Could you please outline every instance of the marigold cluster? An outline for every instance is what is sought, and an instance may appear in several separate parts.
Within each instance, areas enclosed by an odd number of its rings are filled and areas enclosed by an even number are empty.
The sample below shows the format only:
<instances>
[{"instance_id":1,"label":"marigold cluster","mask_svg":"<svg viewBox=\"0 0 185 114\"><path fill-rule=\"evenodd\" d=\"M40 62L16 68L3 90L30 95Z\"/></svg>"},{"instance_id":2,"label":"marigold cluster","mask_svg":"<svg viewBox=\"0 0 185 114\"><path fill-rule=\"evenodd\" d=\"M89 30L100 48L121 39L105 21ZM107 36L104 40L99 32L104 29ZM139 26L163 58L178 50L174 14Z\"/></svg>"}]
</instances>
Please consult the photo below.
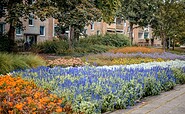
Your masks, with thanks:
<instances>
[{"instance_id":1,"label":"marigold cluster","mask_svg":"<svg viewBox=\"0 0 185 114\"><path fill-rule=\"evenodd\" d=\"M69 105L65 102L62 102L65 100L62 98L60 98L55 95L51 94L48 93L48 91L38 87L31 81L26 81L19 77L13 77L9 75L3 75L5 76L0 76L0 113L4 114L15 114L19 113L24 114L22 113L33 114L35 113L44 114L48 113L47 114L55 112L57 113L64 112L70 113L71 109ZM61 107L62 104L64 104L64 107Z\"/></svg>"},{"instance_id":2,"label":"marigold cluster","mask_svg":"<svg viewBox=\"0 0 185 114\"><path fill-rule=\"evenodd\" d=\"M140 52L145 53L161 53L165 52L161 49L154 48L142 47L123 47L125 48L120 48L112 50L110 50L110 52L117 53L136 53Z\"/></svg>"}]
</instances>

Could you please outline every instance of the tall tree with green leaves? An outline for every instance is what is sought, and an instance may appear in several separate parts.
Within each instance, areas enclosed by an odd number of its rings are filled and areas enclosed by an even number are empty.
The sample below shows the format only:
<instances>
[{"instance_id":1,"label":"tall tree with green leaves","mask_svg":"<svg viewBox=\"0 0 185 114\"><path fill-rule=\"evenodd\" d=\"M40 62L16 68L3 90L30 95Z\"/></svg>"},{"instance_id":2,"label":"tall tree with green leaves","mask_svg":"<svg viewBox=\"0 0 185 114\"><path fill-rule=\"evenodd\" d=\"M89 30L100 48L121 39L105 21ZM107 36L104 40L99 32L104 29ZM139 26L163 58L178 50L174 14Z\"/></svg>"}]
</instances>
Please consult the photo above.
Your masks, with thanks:
<instances>
[{"instance_id":1,"label":"tall tree with green leaves","mask_svg":"<svg viewBox=\"0 0 185 114\"><path fill-rule=\"evenodd\" d=\"M43 20L48 17L52 14L55 8L51 8L47 1L48 0L43 1L39 0L35 3L37 3L37 5L33 4L33 1L31 0L1 0L0 3L0 20L4 20L7 24L9 24L8 36L10 43L9 51L13 51L15 48L14 49L15 43L15 29L18 28L22 28L23 30L23 22L24 20L29 18L30 14L34 14L39 15L34 17L39 17L43 19Z\"/></svg>"},{"instance_id":2,"label":"tall tree with green leaves","mask_svg":"<svg viewBox=\"0 0 185 114\"><path fill-rule=\"evenodd\" d=\"M129 36L131 40L131 46L133 43L133 33L134 25L139 25L136 27L141 27L148 26L148 25L152 19L153 13L155 11L156 1L154 0L122 0L121 3L122 5L120 13L119 11L119 16L123 17L124 19L129 21L130 25L130 32Z\"/></svg>"},{"instance_id":3,"label":"tall tree with green leaves","mask_svg":"<svg viewBox=\"0 0 185 114\"><path fill-rule=\"evenodd\" d=\"M115 17L120 9L121 7L121 1L119 0L94 0L94 3L97 8L101 11L101 18L102 18L104 22L110 23L114 21Z\"/></svg>"},{"instance_id":4,"label":"tall tree with green leaves","mask_svg":"<svg viewBox=\"0 0 185 114\"><path fill-rule=\"evenodd\" d=\"M167 39L169 39L169 38L173 40L173 44L175 44L175 40L176 41L183 36L184 36L184 32L185 32L184 28L185 26L185 22L184 17L185 19L185 13L184 8L185 10L185 5L183 1L179 0L158 0L158 7L155 8L157 9L155 13L154 12L154 17L150 24L151 25L156 36L160 36L161 40L162 38L163 45L163 49L165 50L167 46ZM174 45L173 48L174 50Z\"/></svg>"},{"instance_id":5,"label":"tall tree with green leaves","mask_svg":"<svg viewBox=\"0 0 185 114\"><path fill-rule=\"evenodd\" d=\"M74 45L74 43L76 40L74 36L76 36L78 38L80 30L87 25L99 19L101 14L100 13L100 12L91 1L87 0L66 0L65 2L61 0L52 0L53 3L57 5L56 6L58 9L58 15L54 16L58 20L60 24L59 26L64 26L69 27L70 35L69 40L68 38L69 44L69 48L73 49L72 48Z\"/></svg>"},{"instance_id":6,"label":"tall tree with green leaves","mask_svg":"<svg viewBox=\"0 0 185 114\"><path fill-rule=\"evenodd\" d=\"M23 0L3 0L0 2L1 4L1 19L3 19L4 17L5 22L9 24L9 26L8 37L10 41L10 45L9 49L11 49L8 51L12 51L14 47L15 39L15 28L18 27L22 27L22 20L21 22L20 18L25 17L26 17L29 12L27 5L24 5L28 3L24 3Z\"/></svg>"}]
</instances>

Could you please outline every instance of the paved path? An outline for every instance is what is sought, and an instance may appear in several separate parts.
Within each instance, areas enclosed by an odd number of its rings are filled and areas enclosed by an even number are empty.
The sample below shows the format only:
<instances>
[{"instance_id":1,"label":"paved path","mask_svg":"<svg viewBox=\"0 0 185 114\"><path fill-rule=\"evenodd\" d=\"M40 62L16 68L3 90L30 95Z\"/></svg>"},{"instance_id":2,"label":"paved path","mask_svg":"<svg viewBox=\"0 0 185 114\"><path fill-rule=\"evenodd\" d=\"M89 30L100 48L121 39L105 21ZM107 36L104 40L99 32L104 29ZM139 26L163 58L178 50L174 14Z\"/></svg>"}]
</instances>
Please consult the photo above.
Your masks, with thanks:
<instances>
[{"instance_id":1,"label":"paved path","mask_svg":"<svg viewBox=\"0 0 185 114\"><path fill-rule=\"evenodd\" d=\"M138 104L130 109L122 110L118 110L114 112L108 113L105 114L185 114L185 85L179 85L181 86L176 86L173 90L166 92L159 94L161 95L156 96L148 97L143 100L142 99L142 103Z\"/></svg>"}]
</instances>

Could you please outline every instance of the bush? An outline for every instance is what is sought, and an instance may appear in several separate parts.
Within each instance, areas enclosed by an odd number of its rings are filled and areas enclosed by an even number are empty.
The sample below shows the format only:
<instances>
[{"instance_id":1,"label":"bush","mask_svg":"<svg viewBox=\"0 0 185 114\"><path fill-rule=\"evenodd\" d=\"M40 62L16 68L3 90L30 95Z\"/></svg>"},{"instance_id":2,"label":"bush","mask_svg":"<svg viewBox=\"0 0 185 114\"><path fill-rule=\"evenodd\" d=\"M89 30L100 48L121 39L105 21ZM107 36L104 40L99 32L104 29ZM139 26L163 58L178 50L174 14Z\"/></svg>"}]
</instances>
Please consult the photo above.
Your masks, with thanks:
<instances>
[{"instance_id":1,"label":"bush","mask_svg":"<svg viewBox=\"0 0 185 114\"><path fill-rule=\"evenodd\" d=\"M103 36L96 36L98 35L94 36L90 36L86 38L80 40L80 44L84 43L89 44L95 45L96 44L101 45L112 46L116 47L129 46L130 43L129 38L124 35L120 34L107 34Z\"/></svg>"},{"instance_id":2,"label":"bush","mask_svg":"<svg viewBox=\"0 0 185 114\"><path fill-rule=\"evenodd\" d=\"M130 45L130 41L129 41L128 37L124 36L126 35L118 34L106 34L102 39L102 43L103 45L107 45L117 47L129 46Z\"/></svg>"},{"instance_id":3,"label":"bush","mask_svg":"<svg viewBox=\"0 0 185 114\"><path fill-rule=\"evenodd\" d=\"M31 68L40 66L45 65L45 61L41 58L39 56L33 55L18 55L14 54L0 53L0 74L4 74L10 72L14 70L19 69Z\"/></svg>"},{"instance_id":4,"label":"bush","mask_svg":"<svg viewBox=\"0 0 185 114\"><path fill-rule=\"evenodd\" d=\"M153 95L151 96L158 95L161 91L161 86L160 82L159 82L153 77L146 77L144 80L144 85L145 83L143 93L143 97L149 96Z\"/></svg>"},{"instance_id":5,"label":"bush","mask_svg":"<svg viewBox=\"0 0 185 114\"><path fill-rule=\"evenodd\" d=\"M179 69L176 69L174 68L173 70L175 78L176 78L176 83L179 84L185 84L185 73L181 71L183 70Z\"/></svg>"},{"instance_id":6,"label":"bush","mask_svg":"<svg viewBox=\"0 0 185 114\"><path fill-rule=\"evenodd\" d=\"M129 41L127 37L123 35L117 34L107 34L104 36L98 36L96 35L87 37L87 38L80 39L80 41L74 44L74 50L69 50L68 43L66 40L60 40L48 41L40 43L35 46L32 47L32 49L34 52L47 53L53 53L67 55L81 55L91 53L101 53L113 48L114 47L128 46L129 45Z\"/></svg>"},{"instance_id":7,"label":"bush","mask_svg":"<svg viewBox=\"0 0 185 114\"><path fill-rule=\"evenodd\" d=\"M33 46L32 49L33 52L44 53L57 53L58 54L65 53L68 48L68 44L67 41L61 40L55 40L53 41L48 41L42 42L38 44Z\"/></svg>"}]
</instances>

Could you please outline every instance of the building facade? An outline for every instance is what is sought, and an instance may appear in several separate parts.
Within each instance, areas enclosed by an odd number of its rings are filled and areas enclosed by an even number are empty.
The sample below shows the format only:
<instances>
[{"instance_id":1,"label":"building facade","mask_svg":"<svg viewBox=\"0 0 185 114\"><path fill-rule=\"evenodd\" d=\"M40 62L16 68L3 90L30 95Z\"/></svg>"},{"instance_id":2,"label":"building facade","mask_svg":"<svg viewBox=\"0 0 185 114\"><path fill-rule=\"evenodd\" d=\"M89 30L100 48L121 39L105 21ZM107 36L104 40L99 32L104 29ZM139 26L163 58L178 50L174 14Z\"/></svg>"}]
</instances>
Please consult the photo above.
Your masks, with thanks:
<instances>
[{"instance_id":1,"label":"building facade","mask_svg":"<svg viewBox=\"0 0 185 114\"><path fill-rule=\"evenodd\" d=\"M25 21L23 21L24 30L20 29L21 28L16 28L15 35L16 40L24 40L24 42L28 42L30 45L35 44L39 43L37 42L42 42L48 40L52 40L55 36L55 28L57 25L57 20L56 20L53 18L49 18L44 21L40 21L40 19L34 19L34 18L30 16L30 18ZM108 24L102 21L100 22L94 22L89 25L84 27L84 33L88 35L88 36L93 35L98 35L102 34L103 35L107 33L114 33L123 34L127 36L129 36L130 32L129 22L124 20L120 18L115 18L114 22L110 24ZM133 44L138 45L142 45L140 46L147 44L148 46L148 43L146 43L146 39L151 39L153 38L152 33L152 28L148 27L142 28L137 27L137 25L135 25L133 26L137 28L134 28L133 33ZM4 23L3 18L0 22L0 32L7 32L9 29L9 25ZM157 46L161 45L161 41L155 38L153 44ZM153 42L149 42L150 45Z\"/></svg>"},{"instance_id":2,"label":"building facade","mask_svg":"<svg viewBox=\"0 0 185 114\"><path fill-rule=\"evenodd\" d=\"M156 38L155 39L152 33L152 28L150 26L143 28L139 27L136 25L134 25L133 36L133 44L141 46L149 45L160 46L161 44L161 40L160 40ZM107 32L110 33L116 33L123 34L129 37L130 31L130 29L129 22L124 20L120 18L115 18L114 22L110 24L107 24ZM146 41L149 40L149 42ZM152 39L154 40L151 40Z\"/></svg>"}]
</instances>

